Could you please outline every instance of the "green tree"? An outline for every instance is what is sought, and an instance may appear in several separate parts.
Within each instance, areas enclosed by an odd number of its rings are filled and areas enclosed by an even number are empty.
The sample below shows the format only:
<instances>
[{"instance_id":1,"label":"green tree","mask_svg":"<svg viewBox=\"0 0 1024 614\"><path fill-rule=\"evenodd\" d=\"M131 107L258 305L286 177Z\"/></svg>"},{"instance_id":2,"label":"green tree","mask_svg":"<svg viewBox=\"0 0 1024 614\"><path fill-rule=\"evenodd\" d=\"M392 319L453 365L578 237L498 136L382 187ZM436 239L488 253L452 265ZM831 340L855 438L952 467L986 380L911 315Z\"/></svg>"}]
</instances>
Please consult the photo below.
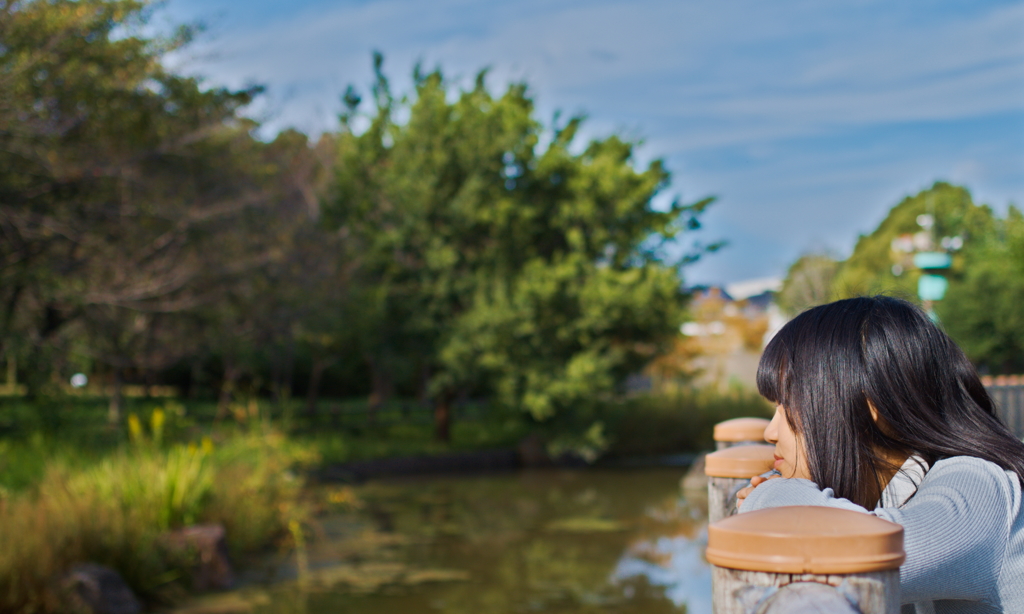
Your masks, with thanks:
<instances>
[{"instance_id":1,"label":"green tree","mask_svg":"<svg viewBox=\"0 0 1024 614\"><path fill-rule=\"evenodd\" d=\"M113 372L115 384L125 368L160 369L195 349L198 336L181 334L182 315L217 301L247 273L267 265L280 250L263 230L278 216L285 183L280 165L268 164L268 146L253 138L254 123L237 114L260 90L204 89L197 80L168 72L161 63L165 55L191 39L189 27L167 38L145 34L148 3L134 0L32 0L0 2L0 275L0 337L7 351L23 355L34 385L45 382L72 340ZM116 393L110 415L117 417Z\"/></svg>"},{"instance_id":2,"label":"green tree","mask_svg":"<svg viewBox=\"0 0 1024 614\"><path fill-rule=\"evenodd\" d=\"M832 301L834 280L841 262L827 254L811 253L802 256L789 267L782 288L776 296L776 301L782 310L791 315L797 314L810 307Z\"/></svg>"},{"instance_id":3,"label":"green tree","mask_svg":"<svg viewBox=\"0 0 1024 614\"><path fill-rule=\"evenodd\" d=\"M980 368L995 374L1024 371L1024 319L1019 308L1024 300L1024 222L1018 209L1011 207L1006 218L1001 220L987 205L976 205L965 188L938 181L929 189L904 199L894 207L872 233L860 237L852 254L846 261L839 263L827 296L822 295L819 302L850 296L879 293L894 294L917 302L917 282L921 273L913 264L912 255L901 242L917 243L916 249L942 249L935 241L943 237L961 236L964 247L953 254L952 266L945 274L950 282L945 298L934 305L942 325ZM799 278L808 270L829 271L829 263L816 257L804 257L792 266L780 298L794 311ZM917 221L921 214L933 216L934 228L925 231Z\"/></svg>"},{"instance_id":4,"label":"green tree","mask_svg":"<svg viewBox=\"0 0 1024 614\"><path fill-rule=\"evenodd\" d=\"M452 401L460 394L482 392L543 419L615 391L623 376L653 357L678 331L684 299L677 265L664 260L660 245L692 227L711 199L685 206L677 201L661 211L652 206L652 198L668 185L669 175L659 159L640 171L633 167L634 144L614 136L580 145L575 138L583 119L577 116L547 132L537 120L525 85L513 84L499 97L491 96L480 73L473 88L453 93L440 72L414 74L415 95L397 100L392 96L377 54L374 105L363 132L352 130L360 99L350 87L339 145L336 197L325 211L328 220L353 240L361 257L361 274L374 299L366 301L363 321L375 323L360 340L372 369L414 375L434 402L437 437L447 439Z\"/></svg>"},{"instance_id":5,"label":"green tree","mask_svg":"<svg viewBox=\"0 0 1024 614\"><path fill-rule=\"evenodd\" d=\"M934 227L931 232L934 237L961 236L965 245L992 232L994 227L993 213L988 206L974 204L970 194L965 188L938 181L929 189L905 198L888 212L886 217L872 233L860 236L850 257L842 263L832 285L832 293L835 298L881 293L894 294L916 301L919 270L912 266L908 254L894 249L893 240L903 236L912 236L923 231L917 220L919 215L928 214L934 217ZM961 270L963 266L963 254L954 257L953 271Z\"/></svg>"},{"instance_id":6,"label":"green tree","mask_svg":"<svg viewBox=\"0 0 1024 614\"><path fill-rule=\"evenodd\" d=\"M950 286L945 299L937 304L936 310L945 328L979 367L991 373L1024 373L1024 311L1020 308L1024 303L1024 217L1016 207L1011 206L1006 219L997 219L992 232L974 238L970 244L965 244L964 265L960 271L951 276Z\"/></svg>"}]
</instances>

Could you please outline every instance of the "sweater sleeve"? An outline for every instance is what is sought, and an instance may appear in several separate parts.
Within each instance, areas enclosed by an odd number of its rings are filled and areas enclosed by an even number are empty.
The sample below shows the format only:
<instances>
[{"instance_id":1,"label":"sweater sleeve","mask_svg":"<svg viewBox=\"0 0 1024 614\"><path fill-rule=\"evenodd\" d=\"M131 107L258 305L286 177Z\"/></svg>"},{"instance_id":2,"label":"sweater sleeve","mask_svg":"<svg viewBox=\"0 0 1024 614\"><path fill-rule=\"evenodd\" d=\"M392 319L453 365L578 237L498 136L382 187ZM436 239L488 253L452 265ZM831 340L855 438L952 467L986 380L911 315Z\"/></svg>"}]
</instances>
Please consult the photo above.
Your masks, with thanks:
<instances>
[{"instance_id":1,"label":"sweater sleeve","mask_svg":"<svg viewBox=\"0 0 1024 614\"><path fill-rule=\"evenodd\" d=\"M845 499L836 498L831 489L819 489L812 481L796 479L777 479L766 482L754 489L740 508L742 512L786 505L828 506L870 513L903 526L907 558L900 570L901 599L904 603L926 600L953 599L998 603L998 580L1011 525L1012 494L1007 484L1005 472L994 464L977 458L957 457L937 462L929 472L916 493L902 508L881 508L871 512Z\"/></svg>"},{"instance_id":2,"label":"sweater sleeve","mask_svg":"<svg viewBox=\"0 0 1024 614\"><path fill-rule=\"evenodd\" d=\"M809 480L794 478L790 479L774 478L763 483L752 491L740 507L740 512L748 512L761 509L784 506L818 506L833 507L868 513L866 509L846 499L836 498L831 488L820 489L815 483Z\"/></svg>"}]
</instances>

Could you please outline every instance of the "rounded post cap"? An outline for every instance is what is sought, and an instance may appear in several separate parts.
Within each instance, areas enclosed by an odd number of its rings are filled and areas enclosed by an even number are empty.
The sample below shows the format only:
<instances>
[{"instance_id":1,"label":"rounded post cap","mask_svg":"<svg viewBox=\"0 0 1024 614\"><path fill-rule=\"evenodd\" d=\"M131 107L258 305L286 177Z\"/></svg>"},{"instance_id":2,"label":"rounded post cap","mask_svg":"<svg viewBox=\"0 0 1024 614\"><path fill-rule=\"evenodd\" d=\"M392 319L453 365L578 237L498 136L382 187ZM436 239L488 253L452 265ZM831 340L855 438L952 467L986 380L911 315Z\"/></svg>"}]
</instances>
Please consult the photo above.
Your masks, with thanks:
<instances>
[{"instance_id":1,"label":"rounded post cap","mask_svg":"<svg viewBox=\"0 0 1024 614\"><path fill-rule=\"evenodd\" d=\"M791 506L766 509L732 516L709 525L706 559L716 566L742 570L775 573L847 574L898 569L905 559L903 527L866 513L827 507Z\"/></svg>"},{"instance_id":2,"label":"rounded post cap","mask_svg":"<svg viewBox=\"0 0 1024 614\"><path fill-rule=\"evenodd\" d=\"M764 441L763 434L771 421L761 418L735 418L718 423L714 426L713 439L717 442L741 442L745 441L760 442Z\"/></svg>"},{"instance_id":3,"label":"rounded post cap","mask_svg":"<svg viewBox=\"0 0 1024 614\"><path fill-rule=\"evenodd\" d=\"M705 458L705 474L709 477L748 479L766 472L773 468L775 459L774 453L775 447L764 443L732 447L707 454Z\"/></svg>"}]
</instances>

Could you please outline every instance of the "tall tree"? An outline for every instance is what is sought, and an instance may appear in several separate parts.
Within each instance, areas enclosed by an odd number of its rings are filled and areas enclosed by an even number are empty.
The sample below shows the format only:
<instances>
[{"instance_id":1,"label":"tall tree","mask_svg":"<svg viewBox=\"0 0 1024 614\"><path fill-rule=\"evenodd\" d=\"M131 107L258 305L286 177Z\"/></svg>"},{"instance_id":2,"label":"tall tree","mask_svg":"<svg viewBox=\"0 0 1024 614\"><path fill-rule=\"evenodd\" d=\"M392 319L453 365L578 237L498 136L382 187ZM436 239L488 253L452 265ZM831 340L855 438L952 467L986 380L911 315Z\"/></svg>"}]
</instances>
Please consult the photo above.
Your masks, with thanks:
<instances>
[{"instance_id":1,"label":"tall tree","mask_svg":"<svg viewBox=\"0 0 1024 614\"><path fill-rule=\"evenodd\" d=\"M712 199L685 206L677 201L660 211L651 205L653 197L668 185L669 176L660 159L637 171L633 159L634 145L615 136L581 145L575 139L583 118L577 117L548 131L534 118L533 103L524 84L513 84L498 98L485 87L485 73L480 73L473 88L453 93L439 70L426 75L416 69L414 97L394 99L377 55L373 107L366 130L353 130L359 98L351 88L344 98L349 106L339 141L336 198L325 212L329 220L354 240L363 259L361 269L374 300L366 301L364 321L373 322L360 341L374 370L419 375L434 403L437 437L448 438L452 401L460 394L476 390L528 411L541 420L584 400L614 392L621 376L648 360L676 333L684 298L677 263L665 262L660 246L692 227Z\"/></svg>"},{"instance_id":2,"label":"tall tree","mask_svg":"<svg viewBox=\"0 0 1024 614\"><path fill-rule=\"evenodd\" d=\"M251 136L256 125L237 114L260 90L205 89L197 80L167 72L161 59L190 40L188 27L167 38L146 34L147 3L133 0L27 0L0 2L0 248L0 340L19 339L37 380L49 375L47 352L74 335L87 335L89 351L117 375L128 366L162 368L191 349L183 342L193 337L170 332L175 321L167 315L189 311L216 300L241 275L273 260L275 251L255 229L262 229L278 200L275 191L280 172L263 164L265 146Z\"/></svg>"}]
</instances>

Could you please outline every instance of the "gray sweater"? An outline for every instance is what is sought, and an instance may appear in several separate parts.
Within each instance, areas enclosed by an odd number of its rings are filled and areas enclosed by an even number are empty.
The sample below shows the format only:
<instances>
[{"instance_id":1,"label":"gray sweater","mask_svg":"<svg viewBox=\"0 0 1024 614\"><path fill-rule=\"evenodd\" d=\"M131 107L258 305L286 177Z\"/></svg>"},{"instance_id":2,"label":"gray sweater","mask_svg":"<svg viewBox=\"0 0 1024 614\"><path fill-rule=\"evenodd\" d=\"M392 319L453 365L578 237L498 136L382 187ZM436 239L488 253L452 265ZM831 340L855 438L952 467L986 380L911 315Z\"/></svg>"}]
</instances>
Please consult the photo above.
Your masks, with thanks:
<instances>
[{"instance_id":1,"label":"gray sweater","mask_svg":"<svg viewBox=\"0 0 1024 614\"><path fill-rule=\"evenodd\" d=\"M989 613L1024 614L1024 517L1021 488L1016 475L990 462L971 457L954 457L939 461L923 476L914 494L898 506L878 508L871 512L845 499L835 498L832 489L820 489L811 481L800 479L772 479L755 488L742 505L740 512L790 505L828 506L870 513L903 526L907 559L900 569L901 601L918 604L915 608L904 607L903 611L928 612L933 605L935 614L976 614Z\"/></svg>"}]
</instances>

